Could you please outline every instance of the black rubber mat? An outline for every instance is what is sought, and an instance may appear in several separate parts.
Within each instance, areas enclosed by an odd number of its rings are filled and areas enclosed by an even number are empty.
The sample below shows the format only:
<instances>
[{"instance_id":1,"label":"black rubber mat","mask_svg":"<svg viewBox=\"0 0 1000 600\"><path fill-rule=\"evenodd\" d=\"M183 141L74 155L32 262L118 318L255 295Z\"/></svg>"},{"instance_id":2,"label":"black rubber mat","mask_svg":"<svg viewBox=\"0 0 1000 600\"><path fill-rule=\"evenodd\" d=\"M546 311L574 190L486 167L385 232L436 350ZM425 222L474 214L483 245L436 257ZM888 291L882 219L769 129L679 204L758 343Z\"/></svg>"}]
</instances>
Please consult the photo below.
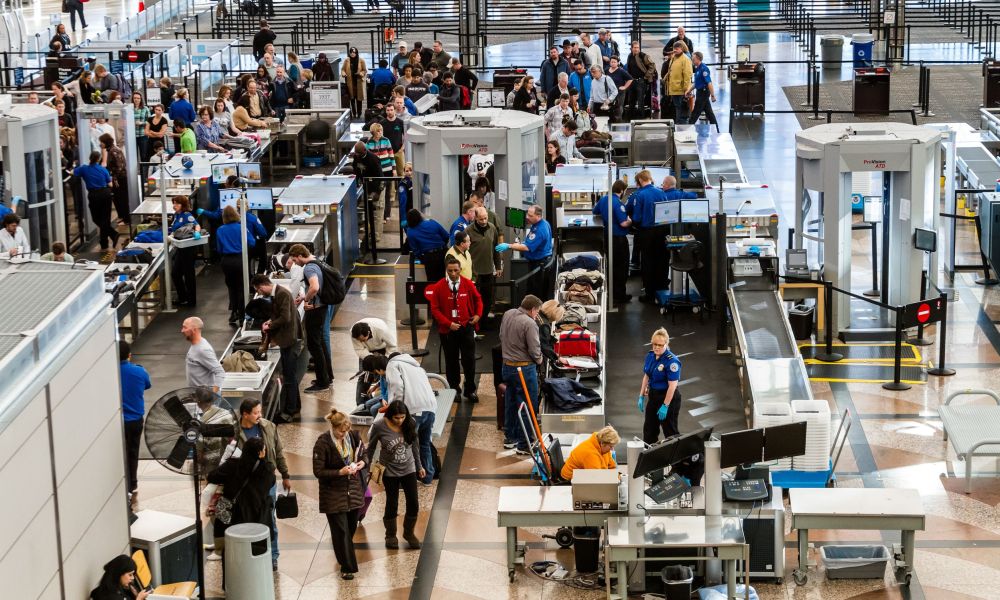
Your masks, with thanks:
<instances>
[{"instance_id":1,"label":"black rubber mat","mask_svg":"<svg viewBox=\"0 0 1000 600\"><path fill-rule=\"evenodd\" d=\"M811 380L816 381L855 383L881 383L894 381L894 365L845 363L839 363L815 363L807 364L806 368ZM925 383L927 378L926 372L922 367L903 365L901 369L901 381L916 384Z\"/></svg>"},{"instance_id":2,"label":"black rubber mat","mask_svg":"<svg viewBox=\"0 0 1000 600\"><path fill-rule=\"evenodd\" d=\"M833 344L833 351L842 355L845 361L890 362L894 361L895 348L893 344ZM825 352L826 344L803 344L798 347L804 360L815 359L816 356ZM916 347L904 343L901 347L901 360L905 362L916 363L921 361L921 356Z\"/></svg>"}]
</instances>

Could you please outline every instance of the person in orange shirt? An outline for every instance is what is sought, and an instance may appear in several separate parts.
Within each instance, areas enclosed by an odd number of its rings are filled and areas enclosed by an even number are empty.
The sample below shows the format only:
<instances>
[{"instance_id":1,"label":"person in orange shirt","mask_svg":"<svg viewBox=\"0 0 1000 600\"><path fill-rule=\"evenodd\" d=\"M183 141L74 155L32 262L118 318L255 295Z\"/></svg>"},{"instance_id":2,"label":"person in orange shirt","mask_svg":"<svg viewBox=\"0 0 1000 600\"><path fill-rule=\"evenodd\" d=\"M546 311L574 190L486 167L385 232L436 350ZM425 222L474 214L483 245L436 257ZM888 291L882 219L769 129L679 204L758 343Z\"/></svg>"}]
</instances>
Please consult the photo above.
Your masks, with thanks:
<instances>
[{"instance_id":1,"label":"person in orange shirt","mask_svg":"<svg viewBox=\"0 0 1000 600\"><path fill-rule=\"evenodd\" d=\"M611 453L614 448L620 441L620 436L613 427L609 425L595 432L586 440L573 449L561 470L561 477L570 482L574 469L616 469L616 463Z\"/></svg>"}]
</instances>

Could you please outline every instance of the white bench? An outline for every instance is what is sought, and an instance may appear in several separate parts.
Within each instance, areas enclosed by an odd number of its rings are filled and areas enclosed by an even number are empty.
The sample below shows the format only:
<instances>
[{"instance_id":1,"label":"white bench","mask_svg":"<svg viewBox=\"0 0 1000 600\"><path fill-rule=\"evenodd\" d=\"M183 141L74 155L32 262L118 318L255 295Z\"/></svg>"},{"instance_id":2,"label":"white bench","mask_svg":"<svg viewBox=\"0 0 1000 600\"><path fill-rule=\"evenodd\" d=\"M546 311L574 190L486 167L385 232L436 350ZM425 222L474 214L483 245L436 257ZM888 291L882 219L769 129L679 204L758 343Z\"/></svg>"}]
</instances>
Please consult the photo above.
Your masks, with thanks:
<instances>
[{"instance_id":1,"label":"white bench","mask_svg":"<svg viewBox=\"0 0 1000 600\"><path fill-rule=\"evenodd\" d=\"M938 411L944 427L944 441L950 441L958 456L965 461L966 483L966 494L971 493L972 457L1000 457L1000 396L992 391L983 389L967 389L950 394ZM966 405L952 406L952 401L962 395L985 395L991 397L996 404L992 406L970 406Z\"/></svg>"}]
</instances>

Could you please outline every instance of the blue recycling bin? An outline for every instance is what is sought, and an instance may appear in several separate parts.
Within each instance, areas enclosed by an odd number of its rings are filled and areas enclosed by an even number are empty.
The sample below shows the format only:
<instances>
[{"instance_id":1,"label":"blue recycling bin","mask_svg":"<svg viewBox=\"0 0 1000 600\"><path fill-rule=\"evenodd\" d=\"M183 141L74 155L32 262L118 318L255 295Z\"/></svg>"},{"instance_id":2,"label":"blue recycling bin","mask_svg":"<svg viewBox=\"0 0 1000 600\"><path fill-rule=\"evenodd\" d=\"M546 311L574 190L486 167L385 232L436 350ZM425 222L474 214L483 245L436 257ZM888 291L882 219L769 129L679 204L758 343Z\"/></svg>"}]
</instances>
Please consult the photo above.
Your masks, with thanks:
<instances>
[{"instance_id":1,"label":"blue recycling bin","mask_svg":"<svg viewBox=\"0 0 1000 600\"><path fill-rule=\"evenodd\" d=\"M873 56L874 38L872 34L855 34L852 38L851 45L852 43L853 67L856 68L873 66L872 58Z\"/></svg>"}]
</instances>

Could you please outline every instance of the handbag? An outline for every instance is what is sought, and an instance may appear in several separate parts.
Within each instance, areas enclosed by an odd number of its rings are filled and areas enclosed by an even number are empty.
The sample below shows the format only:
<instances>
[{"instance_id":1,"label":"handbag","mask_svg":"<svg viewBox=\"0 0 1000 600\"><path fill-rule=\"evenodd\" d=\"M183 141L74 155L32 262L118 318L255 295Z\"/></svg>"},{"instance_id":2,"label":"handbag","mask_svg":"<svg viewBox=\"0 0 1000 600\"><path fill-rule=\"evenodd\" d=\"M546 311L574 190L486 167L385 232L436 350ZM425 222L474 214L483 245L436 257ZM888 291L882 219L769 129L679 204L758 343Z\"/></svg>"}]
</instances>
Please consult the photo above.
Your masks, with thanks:
<instances>
[{"instance_id":1,"label":"handbag","mask_svg":"<svg viewBox=\"0 0 1000 600\"><path fill-rule=\"evenodd\" d=\"M385 466L381 461L375 462L371 465L369 480L369 485L371 484L382 485L383 481L383 477L385 470Z\"/></svg>"},{"instance_id":2,"label":"handbag","mask_svg":"<svg viewBox=\"0 0 1000 600\"><path fill-rule=\"evenodd\" d=\"M276 496L275 507L276 515L278 519L296 518L299 513L297 501L297 496L294 491L290 491L286 494L280 494Z\"/></svg>"},{"instance_id":3,"label":"handbag","mask_svg":"<svg viewBox=\"0 0 1000 600\"><path fill-rule=\"evenodd\" d=\"M232 520L232 510L239 495L249 482L249 476L231 500L224 496L220 496L215 504L215 519L226 525L230 524ZM251 473L259 466L260 461L258 460Z\"/></svg>"}]
</instances>

